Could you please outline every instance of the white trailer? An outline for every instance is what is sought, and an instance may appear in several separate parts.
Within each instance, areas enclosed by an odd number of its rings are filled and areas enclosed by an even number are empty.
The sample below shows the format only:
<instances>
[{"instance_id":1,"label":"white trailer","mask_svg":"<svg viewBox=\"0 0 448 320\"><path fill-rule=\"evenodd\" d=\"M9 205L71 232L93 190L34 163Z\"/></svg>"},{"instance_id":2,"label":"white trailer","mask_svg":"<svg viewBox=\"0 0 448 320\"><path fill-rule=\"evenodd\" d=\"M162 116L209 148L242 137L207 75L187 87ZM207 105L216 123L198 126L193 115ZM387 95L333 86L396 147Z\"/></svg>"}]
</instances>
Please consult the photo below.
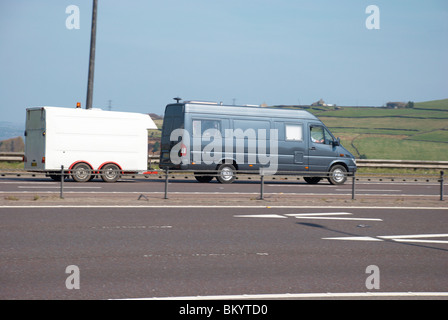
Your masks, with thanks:
<instances>
[{"instance_id":1,"label":"white trailer","mask_svg":"<svg viewBox=\"0 0 448 320\"><path fill-rule=\"evenodd\" d=\"M142 173L147 171L148 161L148 129L158 129L149 115L136 113L108 111L104 111L100 109L93 109L46 107L28 108L26 112L25 149L24 164L25 170L31 171L44 172L55 180L60 180L61 165L65 169L68 175L78 182L86 182L99 175L106 182L116 182L122 174L131 173Z\"/></svg>"}]
</instances>

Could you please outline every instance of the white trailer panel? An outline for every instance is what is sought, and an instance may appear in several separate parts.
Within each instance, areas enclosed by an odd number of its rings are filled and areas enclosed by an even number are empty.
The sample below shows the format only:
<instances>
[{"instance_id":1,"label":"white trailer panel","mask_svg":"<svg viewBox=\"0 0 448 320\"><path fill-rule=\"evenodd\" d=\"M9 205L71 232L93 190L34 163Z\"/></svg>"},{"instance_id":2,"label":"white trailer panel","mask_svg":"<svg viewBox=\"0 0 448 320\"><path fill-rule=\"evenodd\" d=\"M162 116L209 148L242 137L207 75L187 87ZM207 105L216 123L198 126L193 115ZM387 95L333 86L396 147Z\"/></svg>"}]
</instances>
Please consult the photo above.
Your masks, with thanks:
<instances>
[{"instance_id":1,"label":"white trailer panel","mask_svg":"<svg viewBox=\"0 0 448 320\"><path fill-rule=\"evenodd\" d=\"M48 107L27 109L26 125L25 166L26 170L53 172L60 170L62 165L67 169L72 169L79 163L86 163L94 171L100 171L105 164L112 163L117 165L122 172L135 172L146 171L148 160L147 129L158 129L149 115L136 113L105 111L98 109L92 109Z\"/></svg>"}]
</instances>

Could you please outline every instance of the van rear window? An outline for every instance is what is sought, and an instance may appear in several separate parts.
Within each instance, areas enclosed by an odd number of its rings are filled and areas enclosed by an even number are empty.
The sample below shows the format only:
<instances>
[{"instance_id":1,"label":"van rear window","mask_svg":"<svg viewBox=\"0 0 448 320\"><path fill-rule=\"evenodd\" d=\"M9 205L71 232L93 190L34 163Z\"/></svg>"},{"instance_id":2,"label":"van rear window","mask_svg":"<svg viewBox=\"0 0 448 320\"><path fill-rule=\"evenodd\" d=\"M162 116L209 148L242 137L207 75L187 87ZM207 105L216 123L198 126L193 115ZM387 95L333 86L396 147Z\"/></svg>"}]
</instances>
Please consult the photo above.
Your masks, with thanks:
<instances>
[{"instance_id":1,"label":"van rear window","mask_svg":"<svg viewBox=\"0 0 448 320\"><path fill-rule=\"evenodd\" d=\"M168 137L170 136L172 131L176 129L183 129L184 127L184 125L183 118L179 117L165 117L164 120L163 127L162 136L166 137L167 135Z\"/></svg>"}]
</instances>

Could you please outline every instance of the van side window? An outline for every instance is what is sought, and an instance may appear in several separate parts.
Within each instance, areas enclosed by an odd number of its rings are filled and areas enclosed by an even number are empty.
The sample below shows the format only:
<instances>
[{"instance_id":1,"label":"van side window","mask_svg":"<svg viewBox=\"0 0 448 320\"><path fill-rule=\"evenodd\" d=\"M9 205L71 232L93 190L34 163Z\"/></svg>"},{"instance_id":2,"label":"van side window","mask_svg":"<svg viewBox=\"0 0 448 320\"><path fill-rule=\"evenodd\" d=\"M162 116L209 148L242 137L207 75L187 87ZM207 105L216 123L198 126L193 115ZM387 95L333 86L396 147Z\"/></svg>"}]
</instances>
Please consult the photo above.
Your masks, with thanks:
<instances>
[{"instance_id":1,"label":"van side window","mask_svg":"<svg viewBox=\"0 0 448 320\"><path fill-rule=\"evenodd\" d=\"M209 129L215 129L220 132L221 132L221 121L217 120L207 120L204 119L200 120L194 120L192 121L193 129L193 136L197 137L202 136L203 136L205 131ZM210 135L211 131L209 131L205 133Z\"/></svg>"},{"instance_id":2,"label":"van side window","mask_svg":"<svg viewBox=\"0 0 448 320\"><path fill-rule=\"evenodd\" d=\"M303 126L300 124L285 124L285 140L290 141L302 141L303 139Z\"/></svg>"},{"instance_id":3,"label":"van side window","mask_svg":"<svg viewBox=\"0 0 448 320\"><path fill-rule=\"evenodd\" d=\"M326 144L330 144L333 140L333 138L327 129L322 126L311 126L310 129L310 135L312 142L317 143Z\"/></svg>"},{"instance_id":4,"label":"van side window","mask_svg":"<svg viewBox=\"0 0 448 320\"><path fill-rule=\"evenodd\" d=\"M260 137L260 134L264 134L265 139L270 139L270 122L262 120L239 120L237 119L233 121L233 126L235 131L239 129L243 132L244 139L253 140L257 139L257 137Z\"/></svg>"}]
</instances>

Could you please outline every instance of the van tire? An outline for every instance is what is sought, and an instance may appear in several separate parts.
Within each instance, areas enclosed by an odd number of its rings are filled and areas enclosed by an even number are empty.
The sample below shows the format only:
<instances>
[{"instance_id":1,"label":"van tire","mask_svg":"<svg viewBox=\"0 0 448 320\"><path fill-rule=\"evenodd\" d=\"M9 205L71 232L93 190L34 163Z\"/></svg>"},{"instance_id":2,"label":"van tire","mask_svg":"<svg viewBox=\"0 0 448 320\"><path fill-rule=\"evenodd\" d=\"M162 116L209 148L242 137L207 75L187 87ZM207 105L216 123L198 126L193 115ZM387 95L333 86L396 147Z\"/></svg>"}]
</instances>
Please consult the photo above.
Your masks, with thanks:
<instances>
[{"instance_id":1,"label":"van tire","mask_svg":"<svg viewBox=\"0 0 448 320\"><path fill-rule=\"evenodd\" d=\"M90 166L88 164L84 163L78 163L70 170L73 180L77 182L86 182L90 180L92 174L92 170Z\"/></svg>"},{"instance_id":2,"label":"van tire","mask_svg":"<svg viewBox=\"0 0 448 320\"><path fill-rule=\"evenodd\" d=\"M116 165L110 163L103 166L100 171L101 175L101 179L105 182L110 183L116 182L121 176L121 172L120 168Z\"/></svg>"},{"instance_id":3,"label":"van tire","mask_svg":"<svg viewBox=\"0 0 448 320\"><path fill-rule=\"evenodd\" d=\"M347 169L342 165L334 165L330 170L330 174L328 178L328 181L333 185L341 185L345 183L347 179Z\"/></svg>"},{"instance_id":4,"label":"van tire","mask_svg":"<svg viewBox=\"0 0 448 320\"><path fill-rule=\"evenodd\" d=\"M321 178L319 177L304 177L304 180L309 184L318 184L316 183L320 182Z\"/></svg>"},{"instance_id":5,"label":"van tire","mask_svg":"<svg viewBox=\"0 0 448 320\"><path fill-rule=\"evenodd\" d=\"M50 173L49 175L52 180L59 182L61 181L61 174L55 173ZM64 181L68 179L69 177L68 175L64 174Z\"/></svg>"},{"instance_id":6,"label":"van tire","mask_svg":"<svg viewBox=\"0 0 448 320\"><path fill-rule=\"evenodd\" d=\"M195 179L200 183L209 183L214 177L212 175L208 176L195 175Z\"/></svg>"},{"instance_id":7,"label":"van tire","mask_svg":"<svg viewBox=\"0 0 448 320\"><path fill-rule=\"evenodd\" d=\"M225 184L229 184L233 182L235 180L236 176L236 170L234 166L230 164L221 164L218 168L218 176L216 177L219 182Z\"/></svg>"}]
</instances>

